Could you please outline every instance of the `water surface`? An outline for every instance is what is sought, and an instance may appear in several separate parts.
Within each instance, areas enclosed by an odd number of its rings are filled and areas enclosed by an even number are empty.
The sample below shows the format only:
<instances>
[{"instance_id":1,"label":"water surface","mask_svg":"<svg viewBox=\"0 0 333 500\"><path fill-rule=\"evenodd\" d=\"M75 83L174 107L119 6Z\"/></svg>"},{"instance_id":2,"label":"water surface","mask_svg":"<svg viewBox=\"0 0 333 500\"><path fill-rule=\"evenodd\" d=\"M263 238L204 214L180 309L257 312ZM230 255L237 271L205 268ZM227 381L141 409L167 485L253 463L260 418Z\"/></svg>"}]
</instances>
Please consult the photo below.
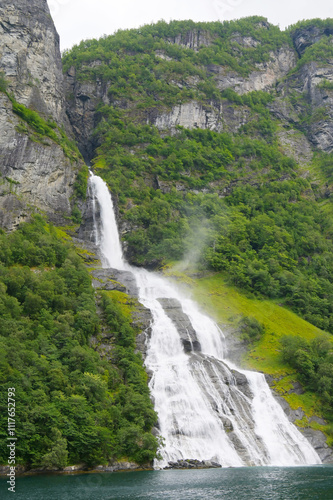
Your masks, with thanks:
<instances>
[{"instance_id":1,"label":"water surface","mask_svg":"<svg viewBox=\"0 0 333 500\"><path fill-rule=\"evenodd\" d=\"M333 500L333 466L316 466L312 467L271 467L235 468L196 470L177 470L94 474L34 476L17 478L15 494L8 492L6 482L2 477L0 481L0 499L14 498L16 500L150 500L302 500Z\"/></svg>"}]
</instances>

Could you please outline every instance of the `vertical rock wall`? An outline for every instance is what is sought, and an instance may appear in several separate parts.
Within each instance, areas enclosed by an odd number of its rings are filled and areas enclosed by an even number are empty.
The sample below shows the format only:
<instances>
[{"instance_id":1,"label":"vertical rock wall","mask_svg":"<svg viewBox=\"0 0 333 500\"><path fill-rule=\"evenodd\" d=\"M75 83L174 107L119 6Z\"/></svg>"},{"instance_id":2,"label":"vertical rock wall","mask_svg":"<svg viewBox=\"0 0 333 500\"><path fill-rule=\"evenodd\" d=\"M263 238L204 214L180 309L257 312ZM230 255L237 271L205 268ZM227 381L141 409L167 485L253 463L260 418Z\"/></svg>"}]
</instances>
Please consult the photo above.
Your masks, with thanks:
<instances>
[{"instance_id":1,"label":"vertical rock wall","mask_svg":"<svg viewBox=\"0 0 333 500\"><path fill-rule=\"evenodd\" d=\"M0 227L10 230L27 217L35 207L47 214L51 220L58 223L71 214L70 198L73 193L73 185L78 164L70 162L59 145L47 137L36 137L25 123L13 111L11 101L5 93L0 92ZM71 135L71 128L67 119L64 92L64 84L59 46L59 38L50 15L46 0L1 0L0 9L0 71L5 77L8 83L8 90L14 97L16 101L32 109L45 119L51 118L60 126L64 126L67 132Z\"/></svg>"}]
</instances>

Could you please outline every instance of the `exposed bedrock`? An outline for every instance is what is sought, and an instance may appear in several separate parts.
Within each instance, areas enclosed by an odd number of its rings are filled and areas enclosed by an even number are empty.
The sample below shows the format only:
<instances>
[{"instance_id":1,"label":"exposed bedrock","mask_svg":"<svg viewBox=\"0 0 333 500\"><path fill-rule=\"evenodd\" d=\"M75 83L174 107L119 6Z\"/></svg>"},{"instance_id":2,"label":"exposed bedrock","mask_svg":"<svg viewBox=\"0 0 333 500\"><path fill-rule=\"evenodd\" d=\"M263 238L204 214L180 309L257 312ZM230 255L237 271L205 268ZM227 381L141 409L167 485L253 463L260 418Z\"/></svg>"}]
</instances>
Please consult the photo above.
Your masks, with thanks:
<instances>
[{"instance_id":1,"label":"exposed bedrock","mask_svg":"<svg viewBox=\"0 0 333 500\"><path fill-rule=\"evenodd\" d=\"M70 199L73 193L73 186L79 164L69 162L61 146L45 136L35 136L31 138L31 131L25 121L21 120L13 111L12 103L5 93L0 92L0 226L11 231L36 208L42 211L55 223L65 223L64 217L69 217L71 213ZM71 129L67 118L64 91L64 83L59 45L59 38L52 21L46 0L2 0L0 4L0 70L8 83L8 89L17 102L36 111L46 120L50 118L70 134Z\"/></svg>"},{"instance_id":2,"label":"exposed bedrock","mask_svg":"<svg viewBox=\"0 0 333 500\"><path fill-rule=\"evenodd\" d=\"M176 327L181 339L185 352L197 351L201 351L201 346L197 338L197 335L194 329L188 316L183 312L182 307L180 303L177 299L167 298L161 298L157 300L159 301L168 317L170 318Z\"/></svg>"}]
</instances>

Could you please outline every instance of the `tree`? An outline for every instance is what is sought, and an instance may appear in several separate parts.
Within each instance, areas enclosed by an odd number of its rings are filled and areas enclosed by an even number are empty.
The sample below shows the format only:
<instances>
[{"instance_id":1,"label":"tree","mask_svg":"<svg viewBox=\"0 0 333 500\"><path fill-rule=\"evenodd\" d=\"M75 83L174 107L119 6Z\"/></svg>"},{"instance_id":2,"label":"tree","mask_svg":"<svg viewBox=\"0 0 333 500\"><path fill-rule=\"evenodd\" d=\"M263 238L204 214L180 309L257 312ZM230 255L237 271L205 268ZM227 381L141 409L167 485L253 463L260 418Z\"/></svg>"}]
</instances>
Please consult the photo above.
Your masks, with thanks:
<instances>
[{"instance_id":1,"label":"tree","mask_svg":"<svg viewBox=\"0 0 333 500\"><path fill-rule=\"evenodd\" d=\"M49 453L45 454L42 458L42 465L47 468L51 469L55 468L62 469L67 465L68 454L67 447L67 439L62 437L61 432L56 428L52 428L53 438L53 444Z\"/></svg>"}]
</instances>

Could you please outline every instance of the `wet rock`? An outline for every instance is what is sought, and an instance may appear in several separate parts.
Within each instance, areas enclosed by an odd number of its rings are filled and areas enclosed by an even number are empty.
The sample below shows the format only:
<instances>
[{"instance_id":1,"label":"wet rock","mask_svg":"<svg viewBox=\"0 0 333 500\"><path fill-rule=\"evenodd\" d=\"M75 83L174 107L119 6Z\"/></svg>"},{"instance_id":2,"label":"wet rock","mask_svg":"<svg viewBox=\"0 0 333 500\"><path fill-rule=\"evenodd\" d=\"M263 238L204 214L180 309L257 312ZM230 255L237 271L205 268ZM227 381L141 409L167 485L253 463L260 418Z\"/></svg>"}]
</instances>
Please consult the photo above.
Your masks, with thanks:
<instances>
[{"instance_id":1,"label":"wet rock","mask_svg":"<svg viewBox=\"0 0 333 500\"><path fill-rule=\"evenodd\" d=\"M180 303L177 299L161 298L158 299L167 315L172 321L175 325L179 333L185 352L197 351L201 351L201 346L197 338L197 335L187 315L183 311Z\"/></svg>"},{"instance_id":2,"label":"wet rock","mask_svg":"<svg viewBox=\"0 0 333 500\"><path fill-rule=\"evenodd\" d=\"M136 347L137 351L141 352L143 359L145 359L148 347L148 342L150 338L151 334L151 325L153 320L151 311L139 303L135 309L132 314L132 325L139 328L142 332L136 336Z\"/></svg>"},{"instance_id":3,"label":"wet rock","mask_svg":"<svg viewBox=\"0 0 333 500\"><path fill-rule=\"evenodd\" d=\"M97 288L107 290L115 290L123 292L128 294L134 297L138 297L138 289L136 283L135 276L129 271L123 271L111 268L95 269L91 273L93 277L93 285Z\"/></svg>"},{"instance_id":4,"label":"wet rock","mask_svg":"<svg viewBox=\"0 0 333 500\"><path fill-rule=\"evenodd\" d=\"M113 472L131 470L135 470L140 468L144 468L143 466L139 466L137 463L124 461L122 462L116 462L112 464L105 466L106 465L101 465L97 466L94 470L101 472Z\"/></svg>"},{"instance_id":5,"label":"wet rock","mask_svg":"<svg viewBox=\"0 0 333 500\"><path fill-rule=\"evenodd\" d=\"M183 460L181 459L177 461L169 461L168 466L164 468L167 469L193 469L216 468L220 468L223 466L222 465L216 462L208 460L204 460L202 461L195 459L189 459Z\"/></svg>"},{"instance_id":6,"label":"wet rock","mask_svg":"<svg viewBox=\"0 0 333 500\"><path fill-rule=\"evenodd\" d=\"M97 106L102 102L105 104L110 104L108 93L108 84L97 79L96 82L78 81L76 77L76 71L74 67L71 67L65 76L66 82L66 92L68 97L67 102L67 113L77 142L84 157L88 162L94 157L95 149L99 145L95 137L92 133L99 121L99 117L96 111ZM98 64L98 61L93 61L85 66L92 68Z\"/></svg>"},{"instance_id":7,"label":"wet rock","mask_svg":"<svg viewBox=\"0 0 333 500\"><path fill-rule=\"evenodd\" d=\"M304 429L299 429L305 437L306 437L318 454L323 463L333 463L333 450L327 445L326 441L326 437L321 431L310 428L306 428Z\"/></svg>"},{"instance_id":8,"label":"wet rock","mask_svg":"<svg viewBox=\"0 0 333 500\"><path fill-rule=\"evenodd\" d=\"M326 440L326 436L320 431L307 426L306 428L298 427L298 430L307 438L310 443L314 448L318 454L320 458L323 463L333 463L333 450L327 445ZM294 423L297 420L302 420L305 415L304 411L300 408L293 410L284 398L274 393L274 388L271 387L275 398L279 403L290 421ZM326 423L324 419L314 416L309 419L309 423L313 422L313 421L318 423L321 425L325 425ZM269 382L270 386L273 383L274 379ZM300 389L298 393L301 394ZM297 391L297 385L295 386Z\"/></svg>"},{"instance_id":9,"label":"wet rock","mask_svg":"<svg viewBox=\"0 0 333 500\"><path fill-rule=\"evenodd\" d=\"M231 370L233 375L235 379L236 384L239 390L241 390L248 398L252 399L253 395L251 389L250 389L248 381L245 375L235 370Z\"/></svg>"}]
</instances>

